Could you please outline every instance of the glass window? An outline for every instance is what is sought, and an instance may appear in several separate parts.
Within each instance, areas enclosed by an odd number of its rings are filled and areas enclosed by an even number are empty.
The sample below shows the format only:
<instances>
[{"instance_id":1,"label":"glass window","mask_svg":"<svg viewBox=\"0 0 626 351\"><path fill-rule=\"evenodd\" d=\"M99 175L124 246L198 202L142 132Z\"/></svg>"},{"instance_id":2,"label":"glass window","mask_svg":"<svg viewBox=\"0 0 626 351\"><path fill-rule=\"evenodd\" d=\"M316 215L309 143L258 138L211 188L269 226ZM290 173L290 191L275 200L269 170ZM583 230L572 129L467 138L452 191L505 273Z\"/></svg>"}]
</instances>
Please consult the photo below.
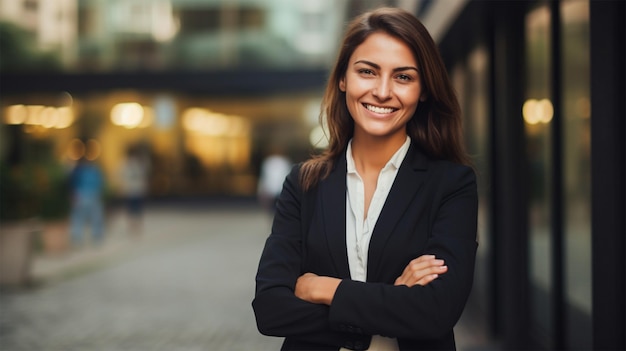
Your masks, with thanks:
<instances>
[{"instance_id":1,"label":"glass window","mask_svg":"<svg viewBox=\"0 0 626 351\"><path fill-rule=\"evenodd\" d=\"M552 213L552 127L553 108L550 91L551 85L550 79L551 45L550 27L551 23L549 6L545 5L537 8L526 15L526 98L522 110L524 120L529 172L529 258L531 318L531 332L534 338L547 345L552 338L552 293L554 276L552 277L552 251L551 235Z\"/></svg>"},{"instance_id":2,"label":"glass window","mask_svg":"<svg viewBox=\"0 0 626 351\"><path fill-rule=\"evenodd\" d=\"M567 308L567 333L566 340L568 349L591 349L591 303L591 222L590 117L590 66L589 25L589 2L585 0L566 0L561 3L560 9L562 21L561 33L562 37L561 47L563 60L561 65L563 94L563 178L564 213L565 243L565 297Z\"/></svg>"}]
</instances>

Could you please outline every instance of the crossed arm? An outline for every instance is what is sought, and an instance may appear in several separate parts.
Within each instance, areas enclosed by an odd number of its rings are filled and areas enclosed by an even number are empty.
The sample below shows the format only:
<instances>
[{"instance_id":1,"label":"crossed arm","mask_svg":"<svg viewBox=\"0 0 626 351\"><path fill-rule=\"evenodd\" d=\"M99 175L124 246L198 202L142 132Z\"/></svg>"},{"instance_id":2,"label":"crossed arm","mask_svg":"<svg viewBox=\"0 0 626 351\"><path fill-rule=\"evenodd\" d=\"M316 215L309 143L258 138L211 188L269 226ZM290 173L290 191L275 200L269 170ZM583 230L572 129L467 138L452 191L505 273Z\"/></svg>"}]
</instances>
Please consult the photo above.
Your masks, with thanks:
<instances>
[{"instance_id":1,"label":"crossed arm","mask_svg":"<svg viewBox=\"0 0 626 351\"><path fill-rule=\"evenodd\" d=\"M361 335L376 334L408 339L439 338L450 332L462 310L471 285L476 244L475 239L476 204L475 181L472 173L468 172L457 172L449 183L457 184L450 189L441 189L441 205L433 221L432 234L424 250L428 255L418 257L409 262L394 282L394 286L382 283L365 283L301 272L302 261L300 202L301 196L296 173L288 177L274 224L276 229L268 239L261 258L257 275L257 287L253 305L259 330L266 335L291 337L300 341L342 346L344 341ZM358 334L341 328L345 325L358 327ZM380 323L382 317L386 323Z\"/></svg>"},{"instance_id":2,"label":"crossed arm","mask_svg":"<svg viewBox=\"0 0 626 351\"><path fill-rule=\"evenodd\" d=\"M298 278L295 289L295 295L299 298L312 303L330 305L341 280L337 278L323 276L319 276L313 273L305 273ZM403 285L410 287L417 285L425 286L437 278L440 274L444 274L447 270L443 260L437 258L433 255L423 255L409 262L403 271L402 275L396 279L394 285Z\"/></svg>"}]
</instances>

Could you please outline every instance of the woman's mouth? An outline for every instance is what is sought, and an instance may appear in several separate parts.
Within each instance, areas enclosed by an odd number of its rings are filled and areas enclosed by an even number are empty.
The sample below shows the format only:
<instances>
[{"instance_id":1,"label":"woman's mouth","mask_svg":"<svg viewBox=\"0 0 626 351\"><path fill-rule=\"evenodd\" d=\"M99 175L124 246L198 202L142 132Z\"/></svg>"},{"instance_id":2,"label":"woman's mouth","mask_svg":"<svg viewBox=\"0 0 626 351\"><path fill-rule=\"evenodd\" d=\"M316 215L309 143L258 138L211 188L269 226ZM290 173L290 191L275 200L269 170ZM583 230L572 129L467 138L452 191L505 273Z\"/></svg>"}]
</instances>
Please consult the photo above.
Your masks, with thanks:
<instances>
[{"instance_id":1,"label":"woman's mouth","mask_svg":"<svg viewBox=\"0 0 626 351\"><path fill-rule=\"evenodd\" d=\"M381 107L368 104L365 104L364 102L363 106L370 111L375 113L382 114L388 114L393 112L397 110L396 108L385 107Z\"/></svg>"}]
</instances>

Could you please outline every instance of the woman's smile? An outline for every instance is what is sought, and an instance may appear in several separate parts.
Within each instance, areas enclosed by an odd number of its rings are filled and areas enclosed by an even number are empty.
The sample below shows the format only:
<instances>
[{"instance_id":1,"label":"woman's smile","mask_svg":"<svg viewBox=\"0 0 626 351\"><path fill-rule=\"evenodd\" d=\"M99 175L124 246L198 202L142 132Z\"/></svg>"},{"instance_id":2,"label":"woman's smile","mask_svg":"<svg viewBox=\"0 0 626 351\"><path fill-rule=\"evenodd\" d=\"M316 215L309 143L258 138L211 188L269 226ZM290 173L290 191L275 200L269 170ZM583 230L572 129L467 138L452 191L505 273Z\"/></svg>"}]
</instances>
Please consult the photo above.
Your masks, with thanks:
<instances>
[{"instance_id":1,"label":"woman's smile","mask_svg":"<svg viewBox=\"0 0 626 351\"><path fill-rule=\"evenodd\" d=\"M365 103L361 104L368 110L377 114L386 114L384 115L390 114L398 110L397 108L389 107L378 106Z\"/></svg>"}]
</instances>

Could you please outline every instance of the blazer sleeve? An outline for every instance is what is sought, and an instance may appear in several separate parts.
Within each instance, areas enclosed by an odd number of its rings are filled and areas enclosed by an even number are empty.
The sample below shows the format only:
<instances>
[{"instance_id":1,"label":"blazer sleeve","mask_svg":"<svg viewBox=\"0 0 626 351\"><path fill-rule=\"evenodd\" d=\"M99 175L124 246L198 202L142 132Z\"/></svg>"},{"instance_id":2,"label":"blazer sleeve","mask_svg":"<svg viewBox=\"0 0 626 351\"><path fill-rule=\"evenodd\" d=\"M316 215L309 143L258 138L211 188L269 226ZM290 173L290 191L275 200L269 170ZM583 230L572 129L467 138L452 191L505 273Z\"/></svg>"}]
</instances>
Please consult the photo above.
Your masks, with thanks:
<instances>
[{"instance_id":1,"label":"blazer sleeve","mask_svg":"<svg viewBox=\"0 0 626 351\"><path fill-rule=\"evenodd\" d=\"M330 321L333 328L339 328L347 325L359 328L366 333L406 339L432 339L443 338L452 331L463 310L471 289L473 278L476 249L477 217L477 191L475 173L468 167L456 165L433 173L425 187L435 188L432 200L435 204L429 219L431 227L424 254L433 254L438 258L444 259L448 268L447 272L428 285L408 287L382 283L366 283L344 280L339 285L330 308Z\"/></svg>"},{"instance_id":2,"label":"blazer sleeve","mask_svg":"<svg viewBox=\"0 0 626 351\"><path fill-rule=\"evenodd\" d=\"M262 334L271 336L290 337L306 342L342 347L357 345L365 349L369 346L370 337L363 334L333 331L329 322L329 307L325 305L309 303L295 296L294 292L297 279L302 273L301 269L303 257L302 240L303 221L301 207L303 203L303 193L299 183L299 166L295 166L287 177L277 203L277 207L270 235L267 239L260 259L256 279L256 291L252 305L255 315L258 329Z\"/></svg>"}]
</instances>

